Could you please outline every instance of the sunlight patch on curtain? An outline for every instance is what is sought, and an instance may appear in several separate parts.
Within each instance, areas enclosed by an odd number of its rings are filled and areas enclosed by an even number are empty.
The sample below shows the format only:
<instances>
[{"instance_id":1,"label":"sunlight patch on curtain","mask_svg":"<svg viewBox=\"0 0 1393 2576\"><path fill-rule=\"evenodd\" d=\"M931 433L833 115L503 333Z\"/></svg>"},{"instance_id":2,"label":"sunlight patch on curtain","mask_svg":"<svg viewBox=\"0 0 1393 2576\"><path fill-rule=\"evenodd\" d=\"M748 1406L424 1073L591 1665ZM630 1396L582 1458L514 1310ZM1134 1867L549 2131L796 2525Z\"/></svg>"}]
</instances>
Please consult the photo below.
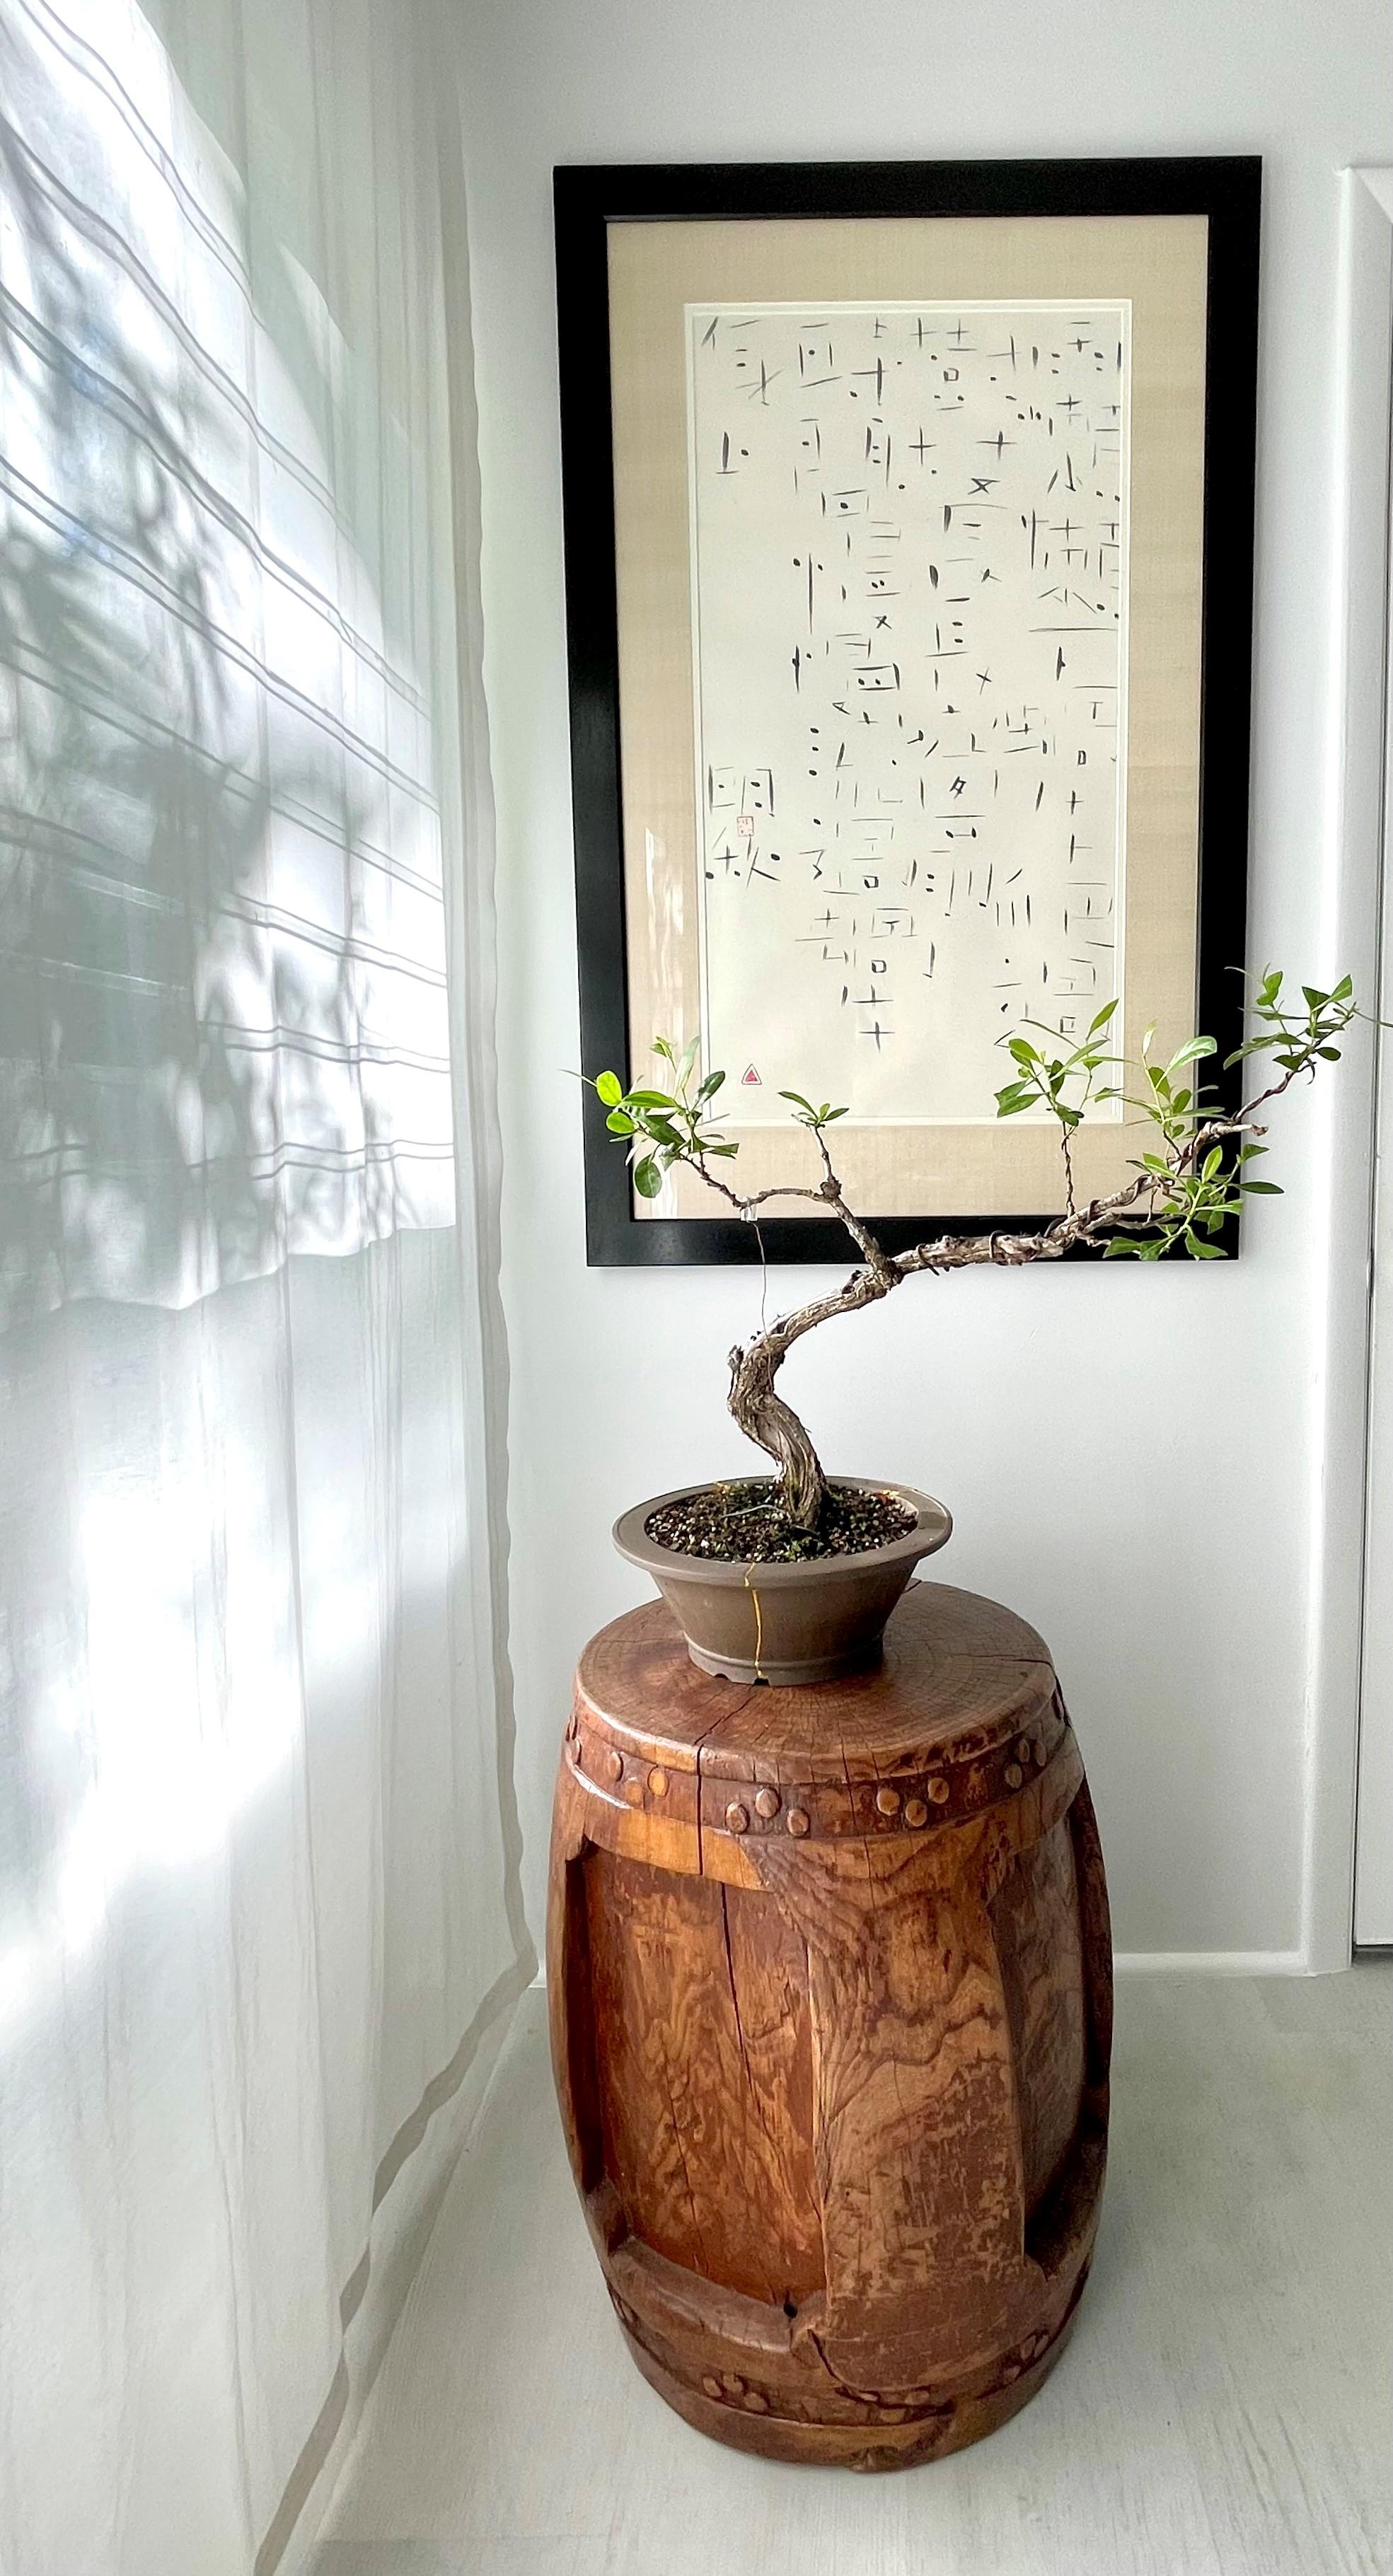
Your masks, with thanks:
<instances>
[{"instance_id":1,"label":"sunlight patch on curtain","mask_svg":"<svg viewBox=\"0 0 1393 2576\"><path fill-rule=\"evenodd\" d=\"M313 42L285 45L286 88L221 82L222 132L193 106L153 28L129 0L19 0L4 13L0 241L0 1122L9 1144L0 1293L11 1316L91 1293L178 1305L300 1251L344 1252L397 1229L452 1221L451 1107L429 589L420 579L430 499L420 316L396 284L406 238L382 240L376 200L347 154L358 99L307 156L295 133L324 69ZM234 154L252 128L254 196ZM211 69L220 12L210 11L200 38ZM368 73L337 56L336 84Z\"/></svg>"}]
</instances>

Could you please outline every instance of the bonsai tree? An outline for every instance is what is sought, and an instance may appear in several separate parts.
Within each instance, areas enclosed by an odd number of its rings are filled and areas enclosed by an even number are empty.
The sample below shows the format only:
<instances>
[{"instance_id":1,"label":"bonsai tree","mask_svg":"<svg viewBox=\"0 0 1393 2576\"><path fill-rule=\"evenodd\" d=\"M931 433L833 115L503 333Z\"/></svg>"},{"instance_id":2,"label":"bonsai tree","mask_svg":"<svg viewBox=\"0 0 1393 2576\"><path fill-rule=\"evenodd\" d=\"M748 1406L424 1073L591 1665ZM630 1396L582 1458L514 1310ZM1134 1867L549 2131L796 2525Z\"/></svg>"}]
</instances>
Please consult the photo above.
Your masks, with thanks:
<instances>
[{"instance_id":1,"label":"bonsai tree","mask_svg":"<svg viewBox=\"0 0 1393 2576\"><path fill-rule=\"evenodd\" d=\"M726 1077L719 1069L698 1076L696 1040L680 1050L663 1036L653 1042L671 1088L625 1086L612 1070L593 1081L611 1132L631 1156L634 1189L651 1200L674 1165L684 1165L756 1228L761 1208L773 1200L810 1200L839 1219L861 1259L840 1287L777 1318L730 1352L729 1410L742 1431L771 1458L779 1472L784 1512L793 1532L816 1533L827 1496L827 1479L804 1423L776 1390L777 1375L790 1348L815 1328L882 1300L916 1272L940 1273L986 1263L1015 1266L1058 1258L1080 1247L1101 1247L1108 1258L1225 1258L1221 1232L1250 1194L1280 1194L1276 1184L1253 1175L1252 1165L1267 1151L1260 1112L1341 1052L1338 1042L1357 1012L1348 975L1330 992L1304 985L1300 1005L1285 997L1283 973L1264 974L1253 999L1254 1032L1224 1063L1253 1059L1266 1077L1237 1108L1224 1109L1194 1069L1218 1051L1210 1037L1194 1036L1163 1064L1153 1060L1150 1030L1135 1064L1108 1052L1115 1000L1099 1009L1081 1043L1069 1050L1059 1032L1032 1019L1006 1041L1013 1075L995 1095L999 1118L1040 1109L1059 1126L1065 1212L1038 1232L938 1236L892 1256L847 1202L827 1138L848 1109L786 1091L793 1122L809 1133L821 1162L821 1178L742 1193L715 1166L731 1163L740 1148L721 1133L716 1102ZM1132 1177L1112 1192L1077 1204L1072 1141L1090 1104L1119 1097L1139 1116L1141 1149L1131 1160Z\"/></svg>"}]
</instances>

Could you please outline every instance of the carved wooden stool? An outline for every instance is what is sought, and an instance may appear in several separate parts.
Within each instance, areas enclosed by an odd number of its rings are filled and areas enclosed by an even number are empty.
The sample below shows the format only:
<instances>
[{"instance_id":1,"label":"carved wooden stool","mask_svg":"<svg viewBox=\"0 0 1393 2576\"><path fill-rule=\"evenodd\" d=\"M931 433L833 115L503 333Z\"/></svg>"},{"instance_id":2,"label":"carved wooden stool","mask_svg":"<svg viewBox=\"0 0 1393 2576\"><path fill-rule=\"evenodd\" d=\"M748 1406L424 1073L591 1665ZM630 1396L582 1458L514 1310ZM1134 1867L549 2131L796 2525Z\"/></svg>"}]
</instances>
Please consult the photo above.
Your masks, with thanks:
<instances>
[{"instance_id":1,"label":"carved wooden stool","mask_svg":"<svg viewBox=\"0 0 1393 2576\"><path fill-rule=\"evenodd\" d=\"M816 1688L743 1687L699 1673L660 1602L604 1628L583 1654L557 1783L548 1936L552 2057L572 2164L613 2303L640 2370L689 2423L738 2447L789 2460L886 2469L941 2455L989 2433L1034 2394L1063 2346L1087 2272L1104 2172L1112 1971L1105 1880L1083 1767L1043 1640L1004 1607L948 1587L916 1582L892 1617L881 1667Z\"/></svg>"}]
</instances>

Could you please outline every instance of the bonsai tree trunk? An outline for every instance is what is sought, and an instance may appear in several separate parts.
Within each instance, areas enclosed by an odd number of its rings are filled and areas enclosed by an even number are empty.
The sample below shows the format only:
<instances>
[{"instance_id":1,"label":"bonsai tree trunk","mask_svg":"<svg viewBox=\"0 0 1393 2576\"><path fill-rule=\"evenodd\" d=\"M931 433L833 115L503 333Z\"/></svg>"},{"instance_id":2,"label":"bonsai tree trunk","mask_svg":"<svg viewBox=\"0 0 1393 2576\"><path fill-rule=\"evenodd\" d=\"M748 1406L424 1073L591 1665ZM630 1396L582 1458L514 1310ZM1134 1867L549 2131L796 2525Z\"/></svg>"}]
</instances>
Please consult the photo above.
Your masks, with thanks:
<instances>
[{"instance_id":1,"label":"bonsai tree trunk","mask_svg":"<svg viewBox=\"0 0 1393 2576\"><path fill-rule=\"evenodd\" d=\"M794 1527L811 1532L817 1529L827 1488L825 1476L812 1442L800 1419L775 1391L774 1379L784 1353L775 1336L765 1333L745 1347L738 1345L730 1352L731 1379L727 1408L743 1433L771 1457L779 1471L786 1513Z\"/></svg>"}]
</instances>

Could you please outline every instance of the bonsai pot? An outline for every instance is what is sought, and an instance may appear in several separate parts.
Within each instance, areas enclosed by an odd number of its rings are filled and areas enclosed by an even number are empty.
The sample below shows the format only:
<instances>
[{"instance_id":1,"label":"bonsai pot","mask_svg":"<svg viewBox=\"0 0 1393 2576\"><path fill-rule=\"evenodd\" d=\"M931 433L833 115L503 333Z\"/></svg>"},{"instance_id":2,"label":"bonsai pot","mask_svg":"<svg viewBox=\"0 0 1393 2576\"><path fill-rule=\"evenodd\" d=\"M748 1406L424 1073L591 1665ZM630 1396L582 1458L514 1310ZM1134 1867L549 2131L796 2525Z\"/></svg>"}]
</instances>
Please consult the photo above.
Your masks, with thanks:
<instances>
[{"instance_id":1,"label":"bonsai pot","mask_svg":"<svg viewBox=\"0 0 1393 2576\"><path fill-rule=\"evenodd\" d=\"M707 1673L740 1682L797 1685L819 1683L879 1660L886 1622L921 1558L943 1546L952 1531L951 1515L938 1501L906 1486L871 1479L833 1478L835 1489L891 1495L916 1512L915 1526L878 1548L795 1561L756 1562L703 1558L671 1548L648 1536L645 1524L658 1510L704 1488L677 1488L631 1508L614 1524L613 1539L620 1554L650 1575L682 1628L690 1658Z\"/></svg>"}]
</instances>

